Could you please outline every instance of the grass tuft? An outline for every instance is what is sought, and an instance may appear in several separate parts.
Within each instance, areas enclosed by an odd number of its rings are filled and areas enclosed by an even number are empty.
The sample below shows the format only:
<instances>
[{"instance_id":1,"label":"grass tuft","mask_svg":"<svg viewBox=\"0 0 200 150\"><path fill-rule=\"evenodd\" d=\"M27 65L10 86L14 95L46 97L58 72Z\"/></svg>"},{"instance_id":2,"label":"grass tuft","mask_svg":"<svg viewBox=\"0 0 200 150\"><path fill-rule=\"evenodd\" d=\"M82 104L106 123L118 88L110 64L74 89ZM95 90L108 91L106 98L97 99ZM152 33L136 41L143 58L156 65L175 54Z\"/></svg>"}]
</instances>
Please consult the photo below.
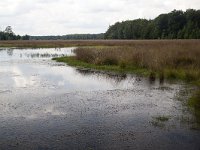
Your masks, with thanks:
<instances>
[{"instance_id":1,"label":"grass tuft","mask_svg":"<svg viewBox=\"0 0 200 150\"><path fill-rule=\"evenodd\" d=\"M167 116L160 116L155 118L156 120L161 122L165 122L169 120L169 117Z\"/></svg>"},{"instance_id":2,"label":"grass tuft","mask_svg":"<svg viewBox=\"0 0 200 150\"><path fill-rule=\"evenodd\" d=\"M196 116L198 123L200 123L200 90L199 90L189 99L188 104L189 106L193 108L195 116Z\"/></svg>"}]
</instances>

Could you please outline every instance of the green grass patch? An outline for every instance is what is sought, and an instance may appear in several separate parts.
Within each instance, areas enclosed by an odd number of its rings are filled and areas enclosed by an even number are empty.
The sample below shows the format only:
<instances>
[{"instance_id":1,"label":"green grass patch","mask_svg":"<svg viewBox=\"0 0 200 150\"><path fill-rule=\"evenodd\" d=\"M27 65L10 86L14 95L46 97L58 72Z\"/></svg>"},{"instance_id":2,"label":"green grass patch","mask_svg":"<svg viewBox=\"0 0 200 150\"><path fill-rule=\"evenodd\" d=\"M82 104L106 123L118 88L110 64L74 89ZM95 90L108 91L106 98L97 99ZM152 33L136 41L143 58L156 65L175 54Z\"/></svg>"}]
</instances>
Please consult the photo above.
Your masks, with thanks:
<instances>
[{"instance_id":1,"label":"green grass patch","mask_svg":"<svg viewBox=\"0 0 200 150\"><path fill-rule=\"evenodd\" d=\"M53 60L55 60L58 62L62 62L66 63L71 66L83 68L94 69L99 70L112 71L120 73L130 73L144 76L152 78L165 78L169 80L183 80L188 82L192 82L198 85L200 85L200 82L197 82L198 77L199 79L199 75L198 73L194 71L190 71L182 69L176 69L178 70L172 69L166 69L162 72L158 71L154 71L134 65L127 64L124 62L122 62L118 64L114 62L110 62L112 61L108 59L109 63L107 62L101 65L97 65L95 64L89 63L79 60L77 60L75 56L66 56L68 57L53 58Z\"/></svg>"},{"instance_id":2,"label":"green grass patch","mask_svg":"<svg viewBox=\"0 0 200 150\"><path fill-rule=\"evenodd\" d=\"M165 124L161 122L156 121L152 121L151 124L155 127L164 128L165 126Z\"/></svg>"},{"instance_id":3,"label":"green grass patch","mask_svg":"<svg viewBox=\"0 0 200 150\"><path fill-rule=\"evenodd\" d=\"M191 108L193 108L194 113L197 119L197 122L200 123L200 89L189 99L188 104Z\"/></svg>"},{"instance_id":4,"label":"green grass patch","mask_svg":"<svg viewBox=\"0 0 200 150\"><path fill-rule=\"evenodd\" d=\"M165 124L168 120L169 122L170 117L168 116L159 116L157 117L153 117L153 121L151 121L151 124L156 127L163 128L165 127Z\"/></svg>"},{"instance_id":5,"label":"green grass patch","mask_svg":"<svg viewBox=\"0 0 200 150\"><path fill-rule=\"evenodd\" d=\"M63 62L71 66L82 68L86 68L99 70L110 71L121 73L131 73L138 74L142 75L147 76L150 74L150 73L151 72L146 69L140 68L133 66L129 66L131 65L124 67L126 68L119 66L121 65L97 65L84 62L76 59L76 57L72 56L68 56L70 57L63 57L57 58L53 58L53 60L56 60L58 62Z\"/></svg>"},{"instance_id":6,"label":"green grass patch","mask_svg":"<svg viewBox=\"0 0 200 150\"><path fill-rule=\"evenodd\" d=\"M159 116L154 118L156 119L156 120L161 122L165 122L169 120L170 118L167 116Z\"/></svg>"}]
</instances>

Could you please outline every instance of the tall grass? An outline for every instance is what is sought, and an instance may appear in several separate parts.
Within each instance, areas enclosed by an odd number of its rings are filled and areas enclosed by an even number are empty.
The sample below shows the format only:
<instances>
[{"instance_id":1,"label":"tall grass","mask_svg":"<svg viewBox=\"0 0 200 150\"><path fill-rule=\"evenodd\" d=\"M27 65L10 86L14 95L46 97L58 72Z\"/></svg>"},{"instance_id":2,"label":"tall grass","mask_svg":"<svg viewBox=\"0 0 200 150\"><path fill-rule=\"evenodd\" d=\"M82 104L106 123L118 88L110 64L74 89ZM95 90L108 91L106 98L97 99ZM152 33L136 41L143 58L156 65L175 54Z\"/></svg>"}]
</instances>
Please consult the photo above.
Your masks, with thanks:
<instances>
[{"instance_id":1,"label":"tall grass","mask_svg":"<svg viewBox=\"0 0 200 150\"><path fill-rule=\"evenodd\" d=\"M173 78L178 78L190 80L197 80L200 76L200 42L193 43L180 41L172 42L167 41L163 42L152 42L143 43L137 42L131 46L126 46L104 47L89 47L77 48L75 51L76 55L76 59L84 62L93 64L98 65L116 65L123 69L130 68L131 66L135 66L141 68L145 68L150 71L158 73Z\"/></svg>"}]
</instances>

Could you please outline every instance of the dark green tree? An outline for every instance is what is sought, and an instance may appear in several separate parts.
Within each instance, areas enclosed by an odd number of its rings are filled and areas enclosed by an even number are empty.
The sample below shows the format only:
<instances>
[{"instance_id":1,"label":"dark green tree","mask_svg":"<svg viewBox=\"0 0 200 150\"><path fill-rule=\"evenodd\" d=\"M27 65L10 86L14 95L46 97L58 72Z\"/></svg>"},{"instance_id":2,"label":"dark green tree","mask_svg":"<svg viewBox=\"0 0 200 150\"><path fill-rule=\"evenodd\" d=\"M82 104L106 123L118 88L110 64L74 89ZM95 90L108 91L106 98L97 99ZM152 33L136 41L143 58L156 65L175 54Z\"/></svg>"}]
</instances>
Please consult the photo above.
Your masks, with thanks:
<instances>
[{"instance_id":1,"label":"dark green tree","mask_svg":"<svg viewBox=\"0 0 200 150\"><path fill-rule=\"evenodd\" d=\"M105 39L196 39L200 38L200 10L189 9L184 12L180 10L175 10L167 14L162 14L157 17L153 20L138 19L130 21L117 22L117 23L111 26L109 26L109 28L105 34Z\"/></svg>"}]
</instances>

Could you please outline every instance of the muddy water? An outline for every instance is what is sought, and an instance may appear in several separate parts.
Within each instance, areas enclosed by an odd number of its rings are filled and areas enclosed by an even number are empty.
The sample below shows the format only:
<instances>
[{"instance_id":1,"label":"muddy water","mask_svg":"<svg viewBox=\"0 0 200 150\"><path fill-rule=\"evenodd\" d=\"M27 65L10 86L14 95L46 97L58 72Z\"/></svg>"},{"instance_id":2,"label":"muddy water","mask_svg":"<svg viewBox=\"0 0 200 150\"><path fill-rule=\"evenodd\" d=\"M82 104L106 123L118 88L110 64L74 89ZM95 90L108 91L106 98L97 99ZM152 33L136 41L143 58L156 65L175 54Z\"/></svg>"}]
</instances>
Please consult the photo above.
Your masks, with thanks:
<instances>
[{"instance_id":1,"label":"muddy water","mask_svg":"<svg viewBox=\"0 0 200 150\"><path fill-rule=\"evenodd\" d=\"M52 57L59 57L65 55L73 55L73 48L53 49L4 49L0 49L0 149L81 149L192 149L200 149L200 132L196 127L195 118L186 105L191 88L181 83L169 83L165 82L161 84L159 81L149 81L148 79L130 75L123 75L107 74L100 72L90 72L70 67L62 63L57 63L51 60Z\"/></svg>"}]
</instances>

